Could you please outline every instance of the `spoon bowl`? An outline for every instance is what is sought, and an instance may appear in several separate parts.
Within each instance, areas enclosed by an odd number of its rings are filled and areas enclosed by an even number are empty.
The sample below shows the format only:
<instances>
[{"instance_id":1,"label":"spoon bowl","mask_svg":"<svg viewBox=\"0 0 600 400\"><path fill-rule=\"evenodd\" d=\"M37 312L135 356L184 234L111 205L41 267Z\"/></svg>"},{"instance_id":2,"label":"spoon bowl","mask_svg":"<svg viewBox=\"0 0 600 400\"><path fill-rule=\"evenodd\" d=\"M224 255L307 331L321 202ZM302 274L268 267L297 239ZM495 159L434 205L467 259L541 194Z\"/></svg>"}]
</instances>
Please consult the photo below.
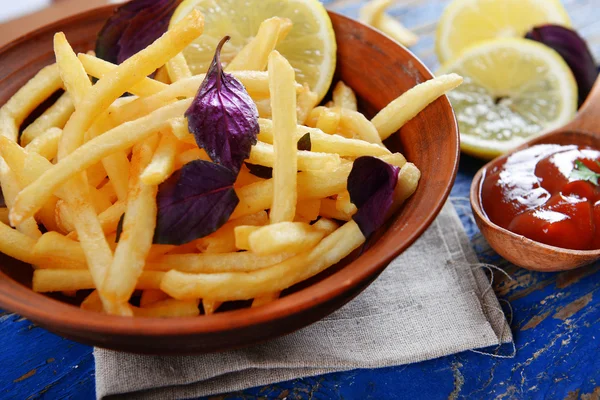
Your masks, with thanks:
<instances>
[{"instance_id":1,"label":"spoon bowl","mask_svg":"<svg viewBox=\"0 0 600 400\"><path fill-rule=\"evenodd\" d=\"M493 249L505 259L516 265L527 269L545 272L569 270L580 267L600 259L600 250L573 250L547 245L514 233L497 225L491 221L483 210L480 193L482 185L489 171L505 163L512 154L535 145L544 144L574 145L591 147L600 150L600 79L598 79L586 101L573 121L564 127L549 133L534 138L508 153L489 162L477 172L473 180L470 191L470 200L475 220L481 232Z\"/></svg>"}]
</instances>

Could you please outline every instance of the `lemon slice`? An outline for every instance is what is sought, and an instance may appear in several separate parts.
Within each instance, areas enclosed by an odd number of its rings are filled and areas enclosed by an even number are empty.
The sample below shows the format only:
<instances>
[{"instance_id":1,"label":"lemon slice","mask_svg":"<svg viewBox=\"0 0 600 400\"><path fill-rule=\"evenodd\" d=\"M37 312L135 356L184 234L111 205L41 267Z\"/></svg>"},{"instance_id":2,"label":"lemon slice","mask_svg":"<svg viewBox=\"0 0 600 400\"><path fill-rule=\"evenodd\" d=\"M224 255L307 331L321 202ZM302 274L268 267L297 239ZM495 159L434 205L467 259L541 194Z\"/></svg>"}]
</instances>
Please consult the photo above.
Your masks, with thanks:
<instances>
[{"instance_id":1,"label":"lemon slice","mask_svg":"<svg viewBox=\"0 0 600 400\"><path fill-rule=\"evenodd\" d=\"M462 85L448 94L457 116L461 135L461 148L464 152L484 158L491 158L506 152L519 145L534 136L563 126L573 118L576 112L578 91L575 79L569 67L557 52L539 43L525 39L495 39L475 45L467 49L458 57L443 65L439 72L444 74L454 72L464 77L464 81Z\"/></svg>"},{"instance_id":2,"label":"lemon slice","mask_svg":"<svg viewBox=\"0 0 600 400\"><path fill-rule=\"evenodd\" d=\"M205 20L204 34L183 52L193 74L205 73L210 65L217 44L224 36L229 35L231 39L222 50L221 59L226 65L254 36L263 20L276 16L290 19L293 23L293 28L284 40L277 46L277 50L286 57L295 70L298 83L307 83L311 89L319 95L319 101L327 92L331 84L336 65L336 41L331 21L323 5L317 0L185 0L179 6L172 17L171 24L179 21L195 8L203 13Z\"/></svg>"},{"instance_id":3,"label":"lemon slice","mask_svg":"<svg viewBox=\"0 0 600 400\"><path fill-rule=\"evenodd\" d=\"M559 0L454 0L445 10L438 25L436 43L436 51L441 63L456 56L464 49L480 41L496 38L523 37L532 27L547 23L553 23L569 27L571 25L569 17Z\"/></svg>"}]
</instances>

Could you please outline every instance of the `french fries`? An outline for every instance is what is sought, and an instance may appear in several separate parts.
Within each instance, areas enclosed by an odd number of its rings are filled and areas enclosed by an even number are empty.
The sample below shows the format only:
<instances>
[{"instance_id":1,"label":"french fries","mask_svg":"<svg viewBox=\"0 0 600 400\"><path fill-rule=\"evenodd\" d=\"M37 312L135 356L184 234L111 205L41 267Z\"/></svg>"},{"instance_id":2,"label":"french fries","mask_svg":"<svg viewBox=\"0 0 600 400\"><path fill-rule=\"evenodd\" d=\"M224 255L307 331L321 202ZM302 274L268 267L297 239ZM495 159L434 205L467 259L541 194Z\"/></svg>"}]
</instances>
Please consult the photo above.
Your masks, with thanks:
<instances>
[{"instance_id":1,"label":"french fries","mask_svg":"<svg viewBox=\"0 0 600 400\"><path fill-rule=\"evenodd\" d=\"M169 243L160 232L169 204L163 202L171 181L163 185L178 169L195 160L211 161L214 149L200 148L188 125L190 106L207 75L193 75L182 51L202 33L205 19L195 10L146 48L117 66L88 54L76 54L63 33L54 36L55 64L43 69L0 108L0 180L7 208L0 208L0 252L34 266L32 289L40 293L60 292L73 297L80 290L93 290L80 305L82 309L105 314L153 318L183 317L214 314L225 301L250 300L255 308L278 300L281 291L317 274L344 258L366 241L353 217L359 211L349 198L348 179L357 157L372 156L400 168L389 216L399 208L418 187L421 172L400 153L391 153L381 141L460 80L456 75L441 77L416 87L385 107L371 122L359 111L355 92L343 82L338 82L327 106L317 106L318 96L305 82L297 82L293 65L274 49L293 27L290 20L276 17L263 21L255 37L226 65L226 70L242 83L259 111L259 133L238 171L227 182L225 190L237 205L232 213L211 227L210 234L179 245L154 243ZM62 96L18 136L21 124L32 111L59 89L66 90ZM373 8L372 17L391 30L398 29L383 11L387 0ZM156 79L146 77L157 69ZM43 235L37 225L41 222L45 229ZM182 218L194 218L191 211Z\"/></svg>"},{"instance_id":2,"label":"french fries","mask_svg":"<svg viewBox=\"0 0 600 400\"><path fill-rule=\"evenodd\" d=\"M270 216L271 223L292 221L295 215L295 209L297 198L296 188L298 159L297 152L297 142L295 133L297 123L295 81L295 73L288 61L274 50L269 56L268 66L270 82L271 102L273 114L274 137L273 141L274 155L273 178L273 198Z\"/></svg>"},{"instance_id":3,"label":"french fries","mask_svg":"<svg viewBox=\"0 0 600 400\"><path fill-rule=\"evenodd\" d=\"M416 86L404 93L381 110L372 120L382 140L386 139L392 134L397 131L407 122L413 118L427 106L445 93L457 87L463 82L463 78L456 74L449 74L437 77Z\"/></svg>"},{"instance_id":4,"label":"french fries","mask_svg":"<svg viewBox=\"0 0 600 400\"><path fill-rule=\"evenodd\" d=\"M172 270L166 273L159 288L172 297L181 300L200 298L208 298L218 301L242 300L251 299L267 294L279 292L317 274L326 268L338 262L364 243L365 239L358 226L354 221L350 221L325 238L313 249L309 252L298 255L273 266L250 272L242 273L238 272L222 273L202 273L194 274Z\"/></svg>"}]
</instances>

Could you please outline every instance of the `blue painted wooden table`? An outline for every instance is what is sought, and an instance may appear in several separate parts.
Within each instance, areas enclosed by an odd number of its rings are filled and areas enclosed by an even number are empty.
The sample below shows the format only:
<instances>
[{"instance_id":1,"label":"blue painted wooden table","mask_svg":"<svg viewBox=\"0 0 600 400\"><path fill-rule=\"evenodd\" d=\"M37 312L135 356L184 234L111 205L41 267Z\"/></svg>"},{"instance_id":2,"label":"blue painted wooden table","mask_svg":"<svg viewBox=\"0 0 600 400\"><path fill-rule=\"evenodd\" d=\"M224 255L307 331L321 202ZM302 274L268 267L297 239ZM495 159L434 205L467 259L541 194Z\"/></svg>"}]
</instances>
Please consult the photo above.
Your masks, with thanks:
<instances>
[{"instance_id":1,"label":"blue painted wooden table","mask_svg":"<svg viewBox=\"0 0 600 400\"><path fill-rule=\"evenodd\" d=\"M600 399L600 264L564 273L534 273L508 265L487 248L476 227L469 218L470 211L466 199L473 175L483 163L471 158L463 157L452 196L468 233L482 261L502 266L511 278L498 273L494 277L494 289L503 303L511 303L512 309L509 318L515 339L516 353L513 358L497 358L470 352L412 365L372 370L359 370L292 381L213 398L218 399L414 399L470 398L477 399ZM0 335L2 346L0 353L0 399L85 399L94 397L94 362L91 348L59 337L16 315L0 312ZM448 0L400 0L391 12L421 36L420 43L412 49L433 69L438 66L433 49L435 24ZM596 59L600 61L600 17L599 0L563 0L576 27L590 43ZM363 0L324 1L328 7L355 17ZM499 355L511 356L512 347L500 349Z\"/></svg>"}]
</instances>

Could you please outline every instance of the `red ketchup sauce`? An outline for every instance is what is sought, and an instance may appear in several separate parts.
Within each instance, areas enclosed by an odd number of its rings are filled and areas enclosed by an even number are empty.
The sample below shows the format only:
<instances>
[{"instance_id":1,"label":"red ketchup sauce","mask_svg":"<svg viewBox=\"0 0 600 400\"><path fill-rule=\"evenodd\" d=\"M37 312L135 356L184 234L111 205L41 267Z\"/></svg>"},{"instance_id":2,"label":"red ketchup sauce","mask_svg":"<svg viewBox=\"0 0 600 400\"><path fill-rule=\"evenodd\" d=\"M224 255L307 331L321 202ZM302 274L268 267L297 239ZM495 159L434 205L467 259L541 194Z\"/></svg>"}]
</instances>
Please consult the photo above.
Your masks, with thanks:
<instances>
[{"instance_id":1,"label":"red ketchup sauce","mask_svg":"<svg viewBox=\"0 0 600 400\"><path fill-rule=\"evenodd\" d=\"M581 172L586 170L577 164L577 160L589 169L588 174L600 173L600 151L585 147L542 144L512 154L505 162L488 171L480 188L480 198L484 211L492 222L515 233L539 242L558 247L579 250L600 249L600 187L591 181L581 177Z\"/></svg>"}]
</instances>

